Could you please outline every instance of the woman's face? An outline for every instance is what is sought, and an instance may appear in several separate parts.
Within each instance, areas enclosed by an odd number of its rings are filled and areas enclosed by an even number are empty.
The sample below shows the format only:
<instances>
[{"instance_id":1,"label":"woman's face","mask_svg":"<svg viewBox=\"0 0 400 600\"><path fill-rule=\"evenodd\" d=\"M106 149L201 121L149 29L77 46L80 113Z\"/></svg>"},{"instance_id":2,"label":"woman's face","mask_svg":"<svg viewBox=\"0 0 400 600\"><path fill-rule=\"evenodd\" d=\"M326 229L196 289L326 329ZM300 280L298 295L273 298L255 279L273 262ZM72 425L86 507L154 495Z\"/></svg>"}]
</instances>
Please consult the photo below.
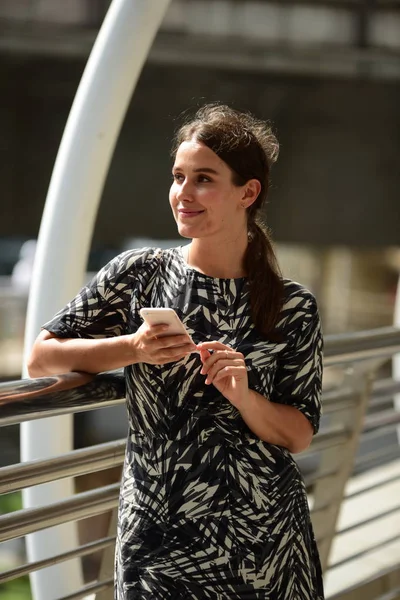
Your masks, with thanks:
<instances>
[{"instance_id":1,"label":"woman's face","mask_svg":"<svg viewBox=\"0 0 400 600\"><path fill-rule=\"evenodd\" d=\"M232 171L225 162L216 155L213 151L203 144L194 140L182 142L178 149L173 168L173 181L169 196L171 207L181 236L189 238L205 238L216 237L222 240L236 239L239 234L247 231L246 220L246 212L242 204L246 186L235 186L232 181Z\"/></svg>"}]
</instances>

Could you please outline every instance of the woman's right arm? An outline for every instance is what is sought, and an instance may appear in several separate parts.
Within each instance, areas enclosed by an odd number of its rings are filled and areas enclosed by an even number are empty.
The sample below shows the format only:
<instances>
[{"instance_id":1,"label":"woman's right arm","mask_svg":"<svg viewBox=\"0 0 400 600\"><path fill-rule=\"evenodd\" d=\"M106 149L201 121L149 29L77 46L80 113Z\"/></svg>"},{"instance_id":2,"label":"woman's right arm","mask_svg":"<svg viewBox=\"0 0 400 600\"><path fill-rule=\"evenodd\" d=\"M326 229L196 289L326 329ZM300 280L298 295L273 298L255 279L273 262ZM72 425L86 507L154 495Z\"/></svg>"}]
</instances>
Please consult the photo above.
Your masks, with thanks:
<instances>
[{"instance_id":1,"label":"woman's right arm","mask_svg":"<svg viewBox=\"0 0 400 600\"><path fill-rule=\"evenodd\" d=\"M46 330L42 330L35 342L27 364L29 375L34 378L76 371L97 373L120 368L136 363L143 362L154 364L164 364L179 360L196 349L195 344L188 344L186 336L175 336L157 337L161 333L167 331L168 327L161 325L150 327L146 325L139 328L137 333L97 339L75 338L60 338Z\"/></svg>"}]
</instances>

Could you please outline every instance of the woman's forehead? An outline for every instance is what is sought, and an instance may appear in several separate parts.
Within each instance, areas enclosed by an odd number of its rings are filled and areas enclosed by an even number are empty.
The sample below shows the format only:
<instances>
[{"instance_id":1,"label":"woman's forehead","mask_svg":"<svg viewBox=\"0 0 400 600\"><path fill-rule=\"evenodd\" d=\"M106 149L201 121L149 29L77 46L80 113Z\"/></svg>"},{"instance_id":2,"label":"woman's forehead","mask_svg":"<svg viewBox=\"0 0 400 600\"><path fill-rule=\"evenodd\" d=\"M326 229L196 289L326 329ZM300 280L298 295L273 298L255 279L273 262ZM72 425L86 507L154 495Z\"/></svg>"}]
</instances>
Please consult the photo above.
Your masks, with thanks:
<instances>
[{"instance_id":1,"label":"woman's forehead","mask_svg":"<svg viewBox=\"0 0 400 600\"><path fill-rule=\"evenodd\" d=\"M220 171L229 168L222 159L203 143L196 140L189 140L181 143L177 150L174 167L185 166L196 168L205 168L210 167Z\"/></svg>"}]
</instances>

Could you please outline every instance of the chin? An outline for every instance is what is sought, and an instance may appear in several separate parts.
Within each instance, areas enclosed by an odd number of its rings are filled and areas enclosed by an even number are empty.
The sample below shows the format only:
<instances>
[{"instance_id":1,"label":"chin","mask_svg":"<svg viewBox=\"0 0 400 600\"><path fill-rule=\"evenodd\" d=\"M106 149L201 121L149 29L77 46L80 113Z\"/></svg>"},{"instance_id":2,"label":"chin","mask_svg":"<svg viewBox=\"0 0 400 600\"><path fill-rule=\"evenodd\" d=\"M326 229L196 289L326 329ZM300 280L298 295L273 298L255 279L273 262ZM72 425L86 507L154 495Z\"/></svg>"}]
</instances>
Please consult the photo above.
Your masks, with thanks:
<instances>
[{"instance_id":1,"label":"chin","mask_svg":"<svg viewBox=\"0 0 400 600\"><path fill-rule=\"evenodd\" d=\"M181 237L191 239L195 237L196 237L195 232L195 230L196 229L185 226L178 226L178 232Z\"/></svg>"}]
</instances>

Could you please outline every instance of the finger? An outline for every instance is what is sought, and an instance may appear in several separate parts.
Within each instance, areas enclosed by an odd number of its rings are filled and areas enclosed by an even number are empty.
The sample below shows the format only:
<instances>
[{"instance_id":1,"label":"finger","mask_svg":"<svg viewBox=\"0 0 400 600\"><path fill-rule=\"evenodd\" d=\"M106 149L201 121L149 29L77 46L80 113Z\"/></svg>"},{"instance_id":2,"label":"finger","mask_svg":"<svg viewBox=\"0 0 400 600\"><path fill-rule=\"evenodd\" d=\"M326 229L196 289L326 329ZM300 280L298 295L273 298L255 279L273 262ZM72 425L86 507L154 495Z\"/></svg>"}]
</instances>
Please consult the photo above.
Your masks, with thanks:
<instances>
[{"instance_id":1,"label":"finger","mask_svg":"<svg viewBox=\"0 0 400 600\"><path fill-rule=\"evenodd\" d=\"M212 383L215 383L227 377L232 377L236 380L239 381L247 377L247 372L245 367L241 367L235 366L230 365L219 371L214 378Z\"/></svg>"},{"instance_id":2,"label":"finger","mask_svg":"<svg viewBox=\"0 0 400 600\"><path fill-rule=\"evenodd\" d=\"M211 355L209 351L205 349L200 348L200 357L201 361L204 363ZM198 348L199 350L199 347L197 347Z\"/></svg>"},{"instance_id":3,"label":"finger","mask_svg":"<svg viewBox=\"0 0 400 600\"><path fill-rule=\"evenodd\" d=\"M168 325L158 324L159 325L148 326L145 322L140 328L143 332L143 334L146 338L150 340L156 339L159 337L157 336L165 335L166 331L168 331Z\"/></svg>"},{"instance_id":4,"label":"finger","mask_svg":"<svg viewBox=\"0 0 400 600\"><path fill-rule=\"evenodd\" d=\"M202 374L205 374L210 371L210 370L216 362L223 360L230 360L228 361L237 360L244 361L244 354L230 350L224 350L222 351L217 351L212 354L204 363L202 369Z\"/></svg>"},{"instance_id":5,"label":"finger","mask_svg":"<svg viewBox=\"0 0 400 600\"><path fill-rule=\"evenodd\" d=\"M223 360L227 360L228 354L228 350L223 350L225 351L219 351L215 352L209 356L203 364L201 371L201 374L206 374L210 372L210 371L217 362L219 363Z\"/></svg>"},{"instance_id":6,"label":"finger","mask_svg":"<svg viewBox=\"0 0 400 600\"><path fill-rule=\"evenodd\" d=\"M193 348L187 344L187 345L176 347L169 348L165 348L161 349L157 355L157 359L164 361L179 360L193 352Z\"/></svg>"},{"instance_id":7,"label":"finger","mask_svg":"<svg viewBox=\"0 0 400 600\"><path fill-rule=\"evenodd\" d=\"M210 350L226 350L230 351L233 349L228 346L216 341L212 341L208 342L203 342L198 345L198 348L201 350L205 349Z\"/></svg>"},{"instance_id":8,"label":"finger","mask_svg":"<svg viewBox=\"0 0 400 600\"><path fill-rule=\"evenodd\" d=\"M184 334L180 335L174 335L158 337L157 342L157 346L159 349L176 347L189 346L193 351L197 350L196 345L192 342L190 340L187 335Z\"/></svg>"},{"instance_id":9,"label":"finger","mask_svg":"<svg viewBox=\"0 0 400 600\"><path fill-rule=\"evenodd\" d=\"M246 368L242 361L238 360L222 359L213 365L213 367L207 372L206 383L208 384L213 382L221 371L223 372L227 371L227 369L231 367L238 368Z\"/></svg>"}]
</instances>

